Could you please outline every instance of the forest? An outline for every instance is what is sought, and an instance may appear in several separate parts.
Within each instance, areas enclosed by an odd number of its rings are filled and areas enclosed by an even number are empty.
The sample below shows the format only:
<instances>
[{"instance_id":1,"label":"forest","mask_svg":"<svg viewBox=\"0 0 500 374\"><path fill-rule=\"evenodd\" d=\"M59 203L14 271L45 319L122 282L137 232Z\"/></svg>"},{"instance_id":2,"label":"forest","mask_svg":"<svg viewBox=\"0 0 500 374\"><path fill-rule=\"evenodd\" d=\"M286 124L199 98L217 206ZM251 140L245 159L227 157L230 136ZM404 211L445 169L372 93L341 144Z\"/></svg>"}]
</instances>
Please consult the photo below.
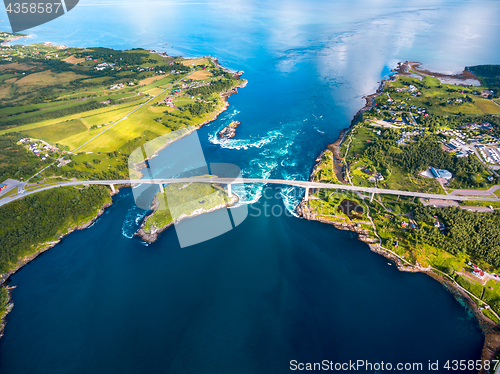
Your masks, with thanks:
<instances>
[{"instance_id":1,"label":"forest","mask_svg":"<svg viewBox=\"0 0 500 374\"><path fill-rule=\"evenodd\" d=\"M36 173L39 168L43 165L43 162L31 152L27 151L21 144L17 144L18 140L24 136L22 134L14 133L10 133L0 136L0 182L10 178L19 180L30 176Z\"/></svg>"},{"instance_id":2,"label":"forest","mask_svg":"<svg viewBox=\"0 0 500 374\"><path fill-rule=\"evenodd\" d=\"M399 138L399 134L391 128L383 132L379 137L375 139L365 151L365 157L376 160L383 159L389 162L393 162L403 167L410 173L414 173L426 169L430 166L451 171L458 180L470 186L479 186L481 182L477 181L477 174L485 171L484 167L476 157L469 157L457 158L442 149L438 137L432 134L428 134L420 137L414 142L407 146L398 147L403 152L391 152L391 147L394 147L395 141Z\"/></svg>"},{"instance_id":3,"label":"forest","mask_svg":"<svg viewBox=\"0 0 500 374\"><path fill-rule=\"evenodd\" d=\"M191 96L196 96L201 94L203 95L216 93L220 92L224 92L228 90L235 85L237 81L233 79L222 79L217 81L211 82L211 84L207 86L204 86L187 90L186 93Z\"/></svg>"},{"instance_id":4,"label":"forest","mask_svg":"<svg viewBox=\"0 0 500 374\"><path fill-rule=\"evenodd\" d=\"M0 127L12 127L38 122L49 119L54 119L74 114L92 110L101 108L107 105L96 101L91 101L81 105L77 105L62 109L51 111L45 111L35 115L27 117L12 120L4 121L0 124Z\"/></svg>"},{"instance_id":5,"label":"forest","mask_svg":"<svg viewBox=\"0 0 500 374\"><path fill-rule=\"evenodd\" d=\"M469 254L475 261L484 261L496 267L500 267L500 232L497 227L500 227L500 212L490 213L474 213L457 207L440 208L426 207L418 207L413 215L418 222L425 222L433 227L427 226L416 230L412 230L413 239L418 242L426 243L435 247L443 249L453 254L461 252ZM436 215L445 225L446 229L444 234L438 229L432 226Z\"/></svg>"},{"instance_id":6,"label":"forest","mask_svg":"<svg viewBox=\"0 0 500 374\"><path fill-rule=\"evenodd\" d=\"M481 116L473 115L475 116L467 115L460 114L455 116L431 116L426 118L422 118L420 122L424 127L428 127L430 131L434 131L441 127L451 128L452 129L457 129L459 126L475 122L478 123L488 122L494 125L495 128L494 132L500 132L500 117L493 115L479 115Z\"/></svg>"},{"instance_id":7,"label":"forest","mask_svg":"<svg viewBox=\"0 0 500 374\"><path fill-rule=\"evenodd\" d=\"M0 210L0 251L0 273L4 273L11 269L19 258L34 252L35 246L44 242L57 240L61 234L61 230L79 223L83 220L87 221L96 214L98 209L103 206L105 202L109 201L109 193L106 187L91 186L78 189L69 187L50 190L27 196L20 200L15 201L4 206Z\"/></svg>"},{"instance_id":8,"label":"forest","mask_svg":"<svg viewBox=\"0 0 500 374\"><path fill-rule=\"evenodd\" d=\"M213 109L213 104L211 103L205 103L196 102L185 105L182 109L184 111L189 111L189 113L193 116L201 116L212 111Z\"/></svg>"},{"instance_id":9,"label":"forest","mask_svg":"<svg viewBox=\"0 0 500 374\"><path fill-rule=\"evenodd\" d=\"M99 47L97 48L93 48L90 50L79 50L74 54L78 58L85 58L89 56L94 59L96 59L110 62L114 62L118 66L141 65L149 61L148 57L149 52L144 50L136 49L134 53L127 51L122 51L106 48ZM156 61L152 62L156 64Z\"/></svg>"},{"instance_id":10,"label":"forest","mask_svg":"<svg viewBox=\"0 0 500 374\"><path fill-rule=\"evenodd\" d=\"M474 66L466 68L475 74L479 79L483 85L495 91L495 97L500 97L500 65L481 65L477 66Z\"/></svg>"}]
</instances>

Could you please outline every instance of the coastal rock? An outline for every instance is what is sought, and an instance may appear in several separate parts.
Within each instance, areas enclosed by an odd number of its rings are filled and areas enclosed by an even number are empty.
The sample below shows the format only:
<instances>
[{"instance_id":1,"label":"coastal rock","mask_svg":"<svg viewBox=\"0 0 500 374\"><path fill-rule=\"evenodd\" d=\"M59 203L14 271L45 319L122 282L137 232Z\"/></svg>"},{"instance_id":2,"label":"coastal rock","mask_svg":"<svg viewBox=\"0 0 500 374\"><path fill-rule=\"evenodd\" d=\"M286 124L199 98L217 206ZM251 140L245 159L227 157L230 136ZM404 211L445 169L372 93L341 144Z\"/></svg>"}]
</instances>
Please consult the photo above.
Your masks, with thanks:
<instances>
[{"instance_id":1,"label":"coastal rock","mask_svg":"<svg viewBox=\"0 0 500 374\"><path fill-rule=\"evenodd\" d=\"M233 121L231 123L218 133L218 136L221 138L229 139L233 138L236 134L236 127L241 124L240 123L239 121Z\"/></svg>"},{"instance_id":2,"label":"coastal rock","mask_svg":"<svg viewBox=\"0 0 500 374\"><path fill-rule=\"evenodd\" d=\"M184 219L194 217L206 213L212 212L225 207L229 207L237 203L239 199L235 194L230 201L226 203L216 206L210 209L199 209L195 211L188 215L184 214L179 217L175 220L159 228L155 227L150 232L146 232L144 228L148 219L153 216L158 208L159 204L156 195L151 208L154 211L144 219L139 230L134 234L142 238L145 242L152 243L156 241L159 234L174 224L178 223Z\"/></svg>"}]
</instances>

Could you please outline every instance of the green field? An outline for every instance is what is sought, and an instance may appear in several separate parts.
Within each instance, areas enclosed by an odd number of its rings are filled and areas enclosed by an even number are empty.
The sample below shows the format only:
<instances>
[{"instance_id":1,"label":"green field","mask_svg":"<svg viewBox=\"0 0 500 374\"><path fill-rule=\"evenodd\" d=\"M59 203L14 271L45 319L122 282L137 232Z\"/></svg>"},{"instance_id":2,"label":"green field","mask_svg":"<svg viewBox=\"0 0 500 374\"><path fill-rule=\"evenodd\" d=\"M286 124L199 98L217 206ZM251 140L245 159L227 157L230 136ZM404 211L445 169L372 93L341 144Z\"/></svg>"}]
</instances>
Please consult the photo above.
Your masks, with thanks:
<instances>
[{"instance_id":1,"label":"green field","mask_svg":"<svg viewBox=\"0 0 500 374\"><path fill-rule=\"evenodd\" d=\"M70 120L66 122L62 122L52 125L36 128L23 133L27 136L36 138L52 142L57 142L69 136L82 133L87 131L87 127L83 124L81 120L74 119L76 120Z\"/></svg>"},{"instance_id":2,"label":"green field","mask_svg":"<svg viewBox=\"0 0 500 374\"><path fill-rule=\"evenodd\" d=\"M180 217L187 216L200 209L207 211L216 207L225 205L229 202L229 198L226 192L222 189L206 183L190 183L180 187L174 184L168 185L165 189L165 193L158 192L156 198L158 202L158 206L154 213L147 219L144 228L145 233L150 233L163 227Z\"/></svg>"}]
</instances>

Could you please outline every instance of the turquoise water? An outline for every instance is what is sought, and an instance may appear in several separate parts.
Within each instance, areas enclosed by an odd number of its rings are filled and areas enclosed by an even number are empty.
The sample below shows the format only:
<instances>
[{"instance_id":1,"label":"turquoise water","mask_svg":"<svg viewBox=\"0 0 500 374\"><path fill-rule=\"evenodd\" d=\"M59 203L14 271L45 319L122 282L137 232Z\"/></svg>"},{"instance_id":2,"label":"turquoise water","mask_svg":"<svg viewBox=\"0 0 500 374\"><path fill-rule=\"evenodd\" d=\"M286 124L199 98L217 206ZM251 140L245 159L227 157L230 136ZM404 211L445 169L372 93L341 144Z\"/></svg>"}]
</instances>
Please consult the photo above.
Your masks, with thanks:
<instances>
[{"instance_id":1,"label":"turquoise water","mask_svg":"<svg viewBox=\"0 0 500 374\"><path fill-rule=\"evenodd\" d=\"M174 229L164 232L156 243L148 246L132 235L146 213L134 206L130 189L124 189L104 215L91 228L74 233L12 277L15 308L9 316L5 335L0 341L0 373L280 373L290 371L289 362L368 360L397 363L479 358L484 339L474 318L446 289L425 275L401 273L349 233L284 214L277 216L256 215L267 204L276 207L274 212L291 212L300 197L300 191L277 188L265 199L259 186L239 192L249 205L251 216L237 228L220 237L192 247L180 249ZM74 46L143 47L186 56L214 55L227 67L243 71L250 84L229 99L230 108L214 122L198 131L208 162L235 162L246 176L306 180L318 154L347 126L355 112L365 103L361 97L374 91L380 81L400 59L422 61L427 68L455 72L467 65L499 62L500 4L495 1L427 1L408 6L395 1L307 1L187 2L82 2L66 16L32 30L29 43L46 41ZM233 119L241 121L236 139L220 142L214 135Z\"/></svg>"}]
</instances>

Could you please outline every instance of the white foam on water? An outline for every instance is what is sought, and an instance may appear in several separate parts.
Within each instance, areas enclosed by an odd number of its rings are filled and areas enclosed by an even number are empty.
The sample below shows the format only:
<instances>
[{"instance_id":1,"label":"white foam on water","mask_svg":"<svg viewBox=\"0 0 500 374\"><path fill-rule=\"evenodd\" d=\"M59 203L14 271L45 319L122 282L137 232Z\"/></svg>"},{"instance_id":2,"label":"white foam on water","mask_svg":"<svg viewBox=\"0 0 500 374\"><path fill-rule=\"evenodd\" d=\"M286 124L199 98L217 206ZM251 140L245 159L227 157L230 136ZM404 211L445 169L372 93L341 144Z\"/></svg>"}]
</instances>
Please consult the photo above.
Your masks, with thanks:
<instances>
[{"instance_id":1,"label":"white foam on water","mask_svg":"<svg viewBox=\"0 0 500 374\"><path fill-rule=\"evenodd\" d=\"M217 137L218 132L222 130L225 126L218 128L215 132L209 134L209 139L210 143L218 145L222 148L228 149L241 150L246 150L253 147L256 148L261 148L266 145L272 142L283 135L280 132L276 130L271 131L264 137L256 141L252 139L226 139Z\"/></svg>"},{"instance_id":2,"label":"white foam on water","mask_svg":"<svg viewBox=\"0 0 500 374\"><path fill-rule=\"evenodd\" d=\"M134 205L128 210L122 225L122 235L128 239L132 239L138 227L148 212L139 208Z\"/></svg>"},{"instance_id":3,"label":"white foam on water","mask_svg":"<svg viewBox=\"0 0 500 374\"><path fill-rule=\"evenodd\" d=\"M283 203L288 212L296 217L300 217L296 212L297 207L303 199L305 189L303 188L291 186L286 186L281 188L280 192L281 198L282 196ZM303 177L298 174L287 174L284 170L283 175L283 179L288 180L299 180Z\"/></svg>"}]
</instances>

